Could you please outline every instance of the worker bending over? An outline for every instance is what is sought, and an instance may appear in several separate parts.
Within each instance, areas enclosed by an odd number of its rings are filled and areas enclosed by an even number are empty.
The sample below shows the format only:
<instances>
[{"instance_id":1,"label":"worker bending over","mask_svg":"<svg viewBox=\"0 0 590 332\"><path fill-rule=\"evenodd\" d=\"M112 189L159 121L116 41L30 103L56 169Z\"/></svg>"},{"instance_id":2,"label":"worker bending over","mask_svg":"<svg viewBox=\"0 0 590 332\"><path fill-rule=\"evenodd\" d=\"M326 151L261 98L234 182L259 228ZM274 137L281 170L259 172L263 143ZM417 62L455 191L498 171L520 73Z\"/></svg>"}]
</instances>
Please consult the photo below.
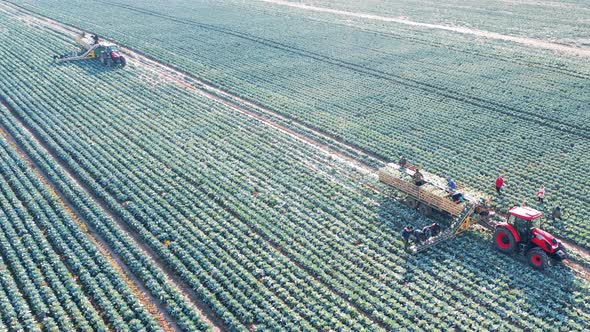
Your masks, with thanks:
<instances>
[{"instance_id":1,"label":"worker bending over","mask_svg":"<svg viewBox=\"0 0 590 332\"><path fill-rule=\"evenodd\" d=\"M464 195L460 192L454 192L456 193L451 193L451 195L450 195L453 201L454 202L458 204L464 202L465 200Z\"/></svg>"},{"instance_id":2,"label":"worker bending over","mask_svg":"<svg viewBox=\"0 0 590 332\"><path fill-rule=\"evenodd\" d=\"M408 242L410 237L413 233L413 227L411 226L406 226L402 231L401 233L404 244L405 249L407 250L408 246Z\"/></svg>"}]
</instances>

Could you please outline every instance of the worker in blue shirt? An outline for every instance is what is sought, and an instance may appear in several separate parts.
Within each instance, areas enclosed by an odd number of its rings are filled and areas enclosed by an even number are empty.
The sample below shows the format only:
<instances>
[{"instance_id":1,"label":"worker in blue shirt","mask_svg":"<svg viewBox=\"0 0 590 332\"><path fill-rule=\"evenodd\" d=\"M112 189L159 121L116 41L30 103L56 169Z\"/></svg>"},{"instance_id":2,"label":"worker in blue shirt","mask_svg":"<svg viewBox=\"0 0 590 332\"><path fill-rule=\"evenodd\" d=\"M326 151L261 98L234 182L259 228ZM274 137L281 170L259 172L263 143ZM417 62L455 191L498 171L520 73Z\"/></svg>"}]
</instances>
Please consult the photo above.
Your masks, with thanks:
<instances>
[{"instance_id":1,"label":"worker in blue shirt","mask_svg":"<svg viewBox=\"0 0 590 332\"><path fill-rule=\"evenodd\" d=\"M455 182L452 178L449 177L447 180L448 182L448 186L449 190L451 193L455 192L457 186Z\"/></svg>"}]
</instances>

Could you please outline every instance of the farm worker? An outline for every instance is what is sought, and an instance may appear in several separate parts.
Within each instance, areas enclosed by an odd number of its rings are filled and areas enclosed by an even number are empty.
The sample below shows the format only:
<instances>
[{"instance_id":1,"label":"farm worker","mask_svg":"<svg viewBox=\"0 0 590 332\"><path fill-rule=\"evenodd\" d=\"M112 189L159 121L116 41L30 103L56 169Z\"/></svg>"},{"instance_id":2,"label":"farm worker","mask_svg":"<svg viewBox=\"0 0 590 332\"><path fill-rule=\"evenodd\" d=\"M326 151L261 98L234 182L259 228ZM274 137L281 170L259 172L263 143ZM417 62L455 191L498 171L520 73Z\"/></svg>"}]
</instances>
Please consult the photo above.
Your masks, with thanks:
<instances>
[{"instance_id":1,"label":"farm worker","mask_svg":"<svg viewBox=\"0 0 590 332\"><path fill-rule=\"evenodd\" d=\"M464 201L464 195L462 193L458 192L451 195L453 202L458 203L460 203Z\"/></svg>"},{"instance_id":2,"label":"farm worker","mask_svg":"<svg viewBox=\"0 0 590 332\"><path fill-rule=\"evenodd\" d=\"M451 193L455 192L457 186L455 182L452 178L449 177L447 180L448 182L448 186L449 190Z\"/></svg>"},{"instance_id":3,"label":"farm worker","mask_svg":"<svg viewBox=\"0 0 590 332\"><path fill-rule=\"evenodd\" d=\"M441 226L437 223L435 222L429 226L429 231L430 229L431 236L435 237L436 236L440 233L441 229Z\"/></svg>"},{"instance_id":4,"label":"farm worker","mask_svg":"<svg viewBox=\"0 0 590 332\"><path fill-rule=\"evenodd\" d=\"M482 220L487 221L494 215L494 212L493 211L482 206L477 206L474 212L478 214L481 218Z\"/></svg>"},{"instance_id":5,"label":"farm worker","mask_svg":"<svg viewBox=\"0 0 590 332\"><path fill-rule=\"evenodd\" d=\"M413 227L411 226L406 226L402 231L401 233L404 244L405 249L407 250L408 246L408 243L409 239L413 232Z\"/></svg>"},{"instance_id":6,"label":"farm worker","mask_svg":"<svg viewBox=\"0 0 590 332\"><path fill-rule=\"evenodd\" d=\"M424 234L424 240L426 240L430 239L431 236L432 238L432 229L431 231L430 226L426 226L422 227L422 234Z\"/></svg>"},{"instance_id":7,"label":"farm worker","mask_svg":"<svg viewBox=\"0 0 590 332\"><path fill-rule=\"evenodd\" d=\"M420 230L415 229L413 235L414 235L415 243L418 244L424 241L424 233Z\"/></svg>"},{"instance_id":8,"label":"farm worker","mask_svg":"<svg viewBox=\"0 0 590 332\"><path fill-rule=\"evenodd\" d=\"M562 220L562 215L561 208L558 206L554 208L552 212L552 216L553 220L560 219L558 220Z\"/></svg>"},{"instance_id":9,"label":"farm worker","mask_svg":"<svg viewBox=\"0 0 590 332\"><path fill-rule=\"evenodd\" d=\"M495 182L496 190L496 192L499 194L501 194L501 190L504 185L504 180L502 176L503 175L499 175Z\"/></svg>"},{"instance_id":10,"label":"farm worker","mask_svg":"<svg viewBox=\"0 0 590 332\"><path fill-rule=\"evenodd\" d=\"M520 206L522 207L526 207L527 205L527 201L523 201Z\"/></svg>"},{"instance_id":11,"label":"farm worker","mask_svg":"<svg viewBox=\"0 0 590 332\"><path fill-rule=\"evenodd\" d=\"M405 167L407 164L407 160L404 156L400 156L400 158L399 162L400 168L405 168Z\"/></svg>"},{"instance_id":12,"label":"farm worker","mask_svg":"<svg viewBox=\"0 0 590 332\"><path fill-rule=\"evenodd\" d=\"M412 177L415 184L415 185L420 186L424 184L425 183L424 178L424 177L420 171L418 170L420 169L416 169L415 173L414 173L413 177Z\"/></svg>"},{"instance_id":13,"label":"farm worker","mask_svg":"<svg viewBox=\"0 0 590 332\"><path fill-rule=\"evenodd\" d=\"M544 202L545 193L545 189L544 185L541 185L536 195L537 195L537 199L542 205Z\"/></svg>"}]
</instances>

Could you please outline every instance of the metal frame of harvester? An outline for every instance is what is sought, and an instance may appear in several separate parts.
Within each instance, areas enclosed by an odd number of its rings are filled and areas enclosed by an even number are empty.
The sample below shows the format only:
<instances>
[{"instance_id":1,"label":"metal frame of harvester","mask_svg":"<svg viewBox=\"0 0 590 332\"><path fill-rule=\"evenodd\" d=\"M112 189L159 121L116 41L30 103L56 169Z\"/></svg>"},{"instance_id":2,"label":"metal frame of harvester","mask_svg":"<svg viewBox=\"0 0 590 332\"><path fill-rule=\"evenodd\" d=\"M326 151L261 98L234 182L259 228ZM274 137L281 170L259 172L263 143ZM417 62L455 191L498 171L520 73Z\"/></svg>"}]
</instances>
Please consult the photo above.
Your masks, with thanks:
<instances>
[{"instance_id":1,"label":"metal frame of harvester","mask_svg":"<svg viewBox=\"0 0 590 332\"><path fill-rule=\"evenodd\" d=\"M379 180L405 194L405 203L411 208L416 209L422 214L429 217L434 209L453 218L453 221L449 227L445 229L438 235L428 240L412 246L410 250L415 253L419 253L435 246L467 230L477 223L485 228L494 230L493 238L495 247L501 252L508 253L514 253L519 252L527 256L529 262L535 269L545 269L549 264L550 259L557 261L567 259L564 247L555 237L540 228L541 212L528 207L515 207L509 210L505 217L484 207L480 199L467 196L463 203L454 203L448 195L438 195L422 188L390 172L385 167L378 170ZM403 174L414 175L413 166L409 165L405 168L390 163L389 167L394 167ZM488 212L487 216L483 217L476 211L483 210ZM490 216L494 216L503 221L495 223ZM430 183L441 189L446 189L442 185L431 182Z\"/></svg>"},{"instance_id":2,"label":"metal frame of harvester","mask_svg":"<svg viewBox=\"0 0 590 332\"><path fill-rule=\"evenodd\" d=\"M76 39L76 42L81 49L60 55L54 55L54 60L56 63L76 61L82 60L97 59L104 65L109 67L116 66L124 67L126 64L126 59L120 52L117 45L106 41L101 41L97 35L84 33L80 37Z\"/></svg>"}]
</instances>

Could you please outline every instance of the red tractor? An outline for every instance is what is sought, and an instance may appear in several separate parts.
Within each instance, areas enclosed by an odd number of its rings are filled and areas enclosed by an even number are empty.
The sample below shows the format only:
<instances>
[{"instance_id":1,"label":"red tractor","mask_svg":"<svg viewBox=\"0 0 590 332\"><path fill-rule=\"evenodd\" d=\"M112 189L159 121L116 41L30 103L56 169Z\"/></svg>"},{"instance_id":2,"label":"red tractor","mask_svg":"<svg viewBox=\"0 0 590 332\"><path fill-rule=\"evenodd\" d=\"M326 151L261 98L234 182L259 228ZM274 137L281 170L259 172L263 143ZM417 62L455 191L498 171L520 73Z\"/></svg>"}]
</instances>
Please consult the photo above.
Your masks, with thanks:
<instances>
[{"instance_id":1,"label":"red tractor","mask_svg":"<svg viewBox=\"0 0 590 332\"><path fill-rule=\"evenodd\" d=\"M501 222L497 224L493 239L496 247L499 251L507 253L521 252L526 255L530 264L535 268L541 270L545 268L549 265L549 259L560 261L568 258L562 244L553 236L549 233L540 229L540 221L543 213L528 207L514 207L509 212L509 216L507 222Z\"/></svg>"}]
</instances>

